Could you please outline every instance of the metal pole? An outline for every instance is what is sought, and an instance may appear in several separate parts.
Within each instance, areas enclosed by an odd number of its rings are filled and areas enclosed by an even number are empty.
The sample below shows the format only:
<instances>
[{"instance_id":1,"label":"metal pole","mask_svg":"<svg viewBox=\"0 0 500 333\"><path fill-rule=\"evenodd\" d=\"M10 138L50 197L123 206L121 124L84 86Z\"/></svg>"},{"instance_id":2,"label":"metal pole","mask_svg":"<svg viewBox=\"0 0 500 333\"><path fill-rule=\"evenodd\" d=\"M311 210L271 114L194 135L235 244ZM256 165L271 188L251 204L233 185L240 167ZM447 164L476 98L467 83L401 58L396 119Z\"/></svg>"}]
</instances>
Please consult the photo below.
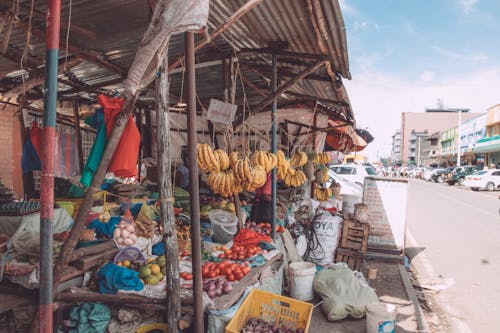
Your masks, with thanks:
<instances>
[{"instance_id":1,"label":"metal pole","mask_svg":"<svg viewBox=\"0 0 500 333\"><path fill-rule=\"evenodd\" d=\"M274 241L276 237L276 227L277 223L276 216L276 204L277 200L276 195L277 187L276 172L276 168L273 168L271 173L272 189L272 196L271 200L272 204L272 237ZM273 153L276 153L277 147L276 131L277 129L277 98L274 98L272 105L272 141L271 148ZM275 53L272 56L272 82L271 82L273 94L277 91L277 57Z\"/></svg>"},{"instance_id":2,"label":"metal pole","mask_svg":"<svg viewBox=\"0 0 500 333\"><path fill-rule=\"evenodd\" d=\"M57 80L58 70L58 51L60 32L60 11L61 7L60 0L48 0L46 27L46 68L44 90L44 105L42 147L42 160L41 186L40 240L40 266L39 309L40 333L53 333L53 297L52 293L53 275L53 262L52 257L53 253L52 242L53 237L54 201L54 183L56 119Z\"/></svg>"},{"instance_id":3,"label":"metal pole","mask_svg":"<svg viewBox=\"0 0 500 333\"><path fill-rule=\"evenodd\" d=\"M463 111L459 110L458 119L458 136L457 140L458 144L457 165L457 166L461 166L461 120L462 112Z\"/></svg>"},{"instance_id":4,"label":"metal pole","mask_svg":"<svg viewBox=\"0 0 500 333\"><path fill-rule=\"evenodd\" d=\"M195 320L194 333L204 333L204 328L202 295L201 256L200 217L199 188L197 159L196 104L195 70L194 51L194 32L185 32L186 73L187 111L187 127L188 131L189 167L191 218L191 233L192 255L193 283L193 297Z\"/></svg>"},{"instance_id":5,"label":"metal pole","mask_svg":"<svg viewBox=\"0 0 500 333\"><path fill-rule=\"evenodd\" d=\"M420 167L420 146L421 148L420 143L420 136L417 136L418 145L417 156L417 167Z\"/></svg>"}]
</instances>

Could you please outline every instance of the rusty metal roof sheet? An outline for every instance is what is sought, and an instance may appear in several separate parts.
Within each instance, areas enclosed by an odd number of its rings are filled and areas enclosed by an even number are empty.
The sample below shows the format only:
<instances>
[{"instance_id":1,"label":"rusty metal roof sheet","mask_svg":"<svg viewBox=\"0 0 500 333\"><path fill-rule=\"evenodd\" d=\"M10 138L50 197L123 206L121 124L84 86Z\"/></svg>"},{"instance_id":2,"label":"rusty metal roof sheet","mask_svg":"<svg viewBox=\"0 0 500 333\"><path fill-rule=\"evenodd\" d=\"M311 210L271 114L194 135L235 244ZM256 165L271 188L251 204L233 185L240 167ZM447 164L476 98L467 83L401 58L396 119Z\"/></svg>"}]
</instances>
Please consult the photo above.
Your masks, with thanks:
<instances>
[{"instance_id":1,"label":"rusty metal roof sheet","mask_svg":"<svg viewBox=\"0 0 500 333\"><path fill-rule=\"evenodd\" d=\"M244 80L239 79L236 100L239 105L246 103L251 107L259 104L270 92L270 55L264 53L243 53L247 49L260 49L283 45L286 52L322 56L328 61L331 70L320 68L291 88L289 92L297 94L302 101L305 96L333 102L344 102L344 111L352 118L348 97L339 77L350 78L345 30L338 0L263 0L260 4L244 15L228 29L195 54L198 63L211 62L226 57L237 57ZM100 59L127 71L135 56L137 46L149 22L151 11L148 0L72 0L71 19L68 19L68 1L63 4L61 22L61 59L65 54L64 41L66 37L66 29L70 21L69 43ZM60 84L60 95L92 97L100 89L120 89L120 74L90 61L85 61L58 76L63 80L70 81L74 85ZM20 7L19 20L15 27L9 41L10 58L0 58L0 73L2 77L0 84L0 94L21 83L23 74L25 80L29 79L25 72L10 70L16 57L25 49L26 33L30 0L19 0ZM210 98L223 99L223 67L220 62L197 69L197 92L202 104L207 104ZM209 33L224 24L235 11L248 1L242 0L211 0L208 29ZM278 74L283 83L314 63L312 59L279 56ZM42 70L45 53L43 38L33 33L30 42L26 68ZM168 62L172 63L184 54L184 39L182 33L171 37ZM44 32L45 2L36 1L33 19L33 29ZM182 88L182 69L171 74L171 93L179 98ZM7 10L12 4L12 0L0 0L0 9ZM291 103L295 98L293 94L283 95L282 103ZM41 88L31 90L29 96L41 98ZM197 34L196 41L202 40L205 35ZM332 108L338 108L338 104L333 103Z\"/></svg>"}]
</instances>

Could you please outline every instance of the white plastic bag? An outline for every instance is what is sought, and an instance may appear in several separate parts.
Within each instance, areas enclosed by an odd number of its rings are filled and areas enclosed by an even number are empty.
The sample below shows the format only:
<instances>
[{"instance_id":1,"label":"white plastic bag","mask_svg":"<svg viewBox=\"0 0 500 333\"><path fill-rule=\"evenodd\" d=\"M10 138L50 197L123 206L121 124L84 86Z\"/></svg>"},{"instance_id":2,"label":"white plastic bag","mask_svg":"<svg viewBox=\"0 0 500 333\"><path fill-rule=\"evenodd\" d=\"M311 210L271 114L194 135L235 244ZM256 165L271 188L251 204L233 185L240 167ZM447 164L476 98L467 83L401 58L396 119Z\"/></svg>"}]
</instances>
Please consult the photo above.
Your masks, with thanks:
<instances>
[{"instance_id":1,"label":"white plastic bag","mask_svg":"<svg viewBox=\"0 0 500 333\"><path fill-rule=\"evenodd\" d=\"M334 261L334 257L338 242L340 237L343 218L337 215L333 215L326 211L319 210L320 213L316 217L314 221L314 228L319 244L311 253L308 258L320 265L331 265Z\"/></svg>"}]
</instances>

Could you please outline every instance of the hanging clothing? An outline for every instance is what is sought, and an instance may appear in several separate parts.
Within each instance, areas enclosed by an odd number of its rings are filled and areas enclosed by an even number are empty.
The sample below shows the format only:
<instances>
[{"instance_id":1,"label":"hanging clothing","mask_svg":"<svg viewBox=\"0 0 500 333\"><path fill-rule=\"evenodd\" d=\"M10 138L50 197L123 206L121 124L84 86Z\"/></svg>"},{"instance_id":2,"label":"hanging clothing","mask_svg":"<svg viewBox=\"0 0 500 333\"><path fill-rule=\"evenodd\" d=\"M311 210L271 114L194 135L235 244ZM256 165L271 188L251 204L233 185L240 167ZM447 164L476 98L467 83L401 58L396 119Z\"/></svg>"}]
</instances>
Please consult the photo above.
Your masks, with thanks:
<instances>
[{"instance_id":1,"label":"hanging clothing","mask_svg":"<svg viewBox=\"0 0 500 333\"><path fill-rule=\"evenodd\" d=\"M108 170L118 177L135 177L138 173L137 165L140 142L140 133L132 117L130 116L121 138L109 166ZM99 103L103 106L104 110L106 127L106 132L108 139L111 134L118 116L123 106L124 102L123 98L111 98L102 94L98 96Z\"/></svg>"},{"instance_id":2,"label":"hanging clothing","mask_svg":"<svg viewBox=\"0 0 500 333\"><path fill-rule=\"evenodd\" d=\"M41 170L41 160L39 156L35 147L31 141L31 137L30 133L27 134L30 134L26 136L26 140L23 146L23 149L21 163L22 169L24 174L34 170ZM29 133L29 128L27 130Z\"/></svg>"},{"instance_id":3,"label":"hanging clothing","mask_svg":"<svg viewBox=\"0 0 500 333\"><path fill-rule=\"evenodd\" d=\"M56 152L55 175L58 177L65 177L78 175L79 171L78 161L78 157L76 136L74 133L70 133L58 132L56 138L57 138L56 145Z\"/></svg>"},{"instance_id":4,"label":"hanging clothing","mask_svg":"<svg viewBox=\"0 0 500 333\"><path fill-rule=\"evenodd\" d=\"M94 143L81 176L80 183L88 187L90 184L100 162L106 145L106 131L104 119L104 114L102 109L97 109L95 115L89 119L84 122L94 127L97 131Z\"/></svg>"},{"instance_id":5,"label":"hanging clothing","mask_svg":"<svg viewBox=\"0 0 500 333\"><path fill-rule=\"evenodd\" d=\"M42 130L38 125L38 123L34 121L32 123L29 136L32 143L39 157L41 157L42 135Z\"/></svg>"}]
</instances>

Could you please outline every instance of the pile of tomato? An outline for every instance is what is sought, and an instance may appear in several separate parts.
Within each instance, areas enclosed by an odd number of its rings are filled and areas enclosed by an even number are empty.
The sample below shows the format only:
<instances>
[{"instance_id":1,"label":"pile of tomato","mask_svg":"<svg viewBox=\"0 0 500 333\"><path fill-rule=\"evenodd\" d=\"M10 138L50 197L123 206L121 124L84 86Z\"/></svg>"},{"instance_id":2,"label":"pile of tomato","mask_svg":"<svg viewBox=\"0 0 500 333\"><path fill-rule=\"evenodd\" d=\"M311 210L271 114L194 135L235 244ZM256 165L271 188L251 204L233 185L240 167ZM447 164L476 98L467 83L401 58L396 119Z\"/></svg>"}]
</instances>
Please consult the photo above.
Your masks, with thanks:
<instances>
[{"instance_id":1,"label":"pile of tomato","mask_svg":"<svg viewBox=\"0 0 500 333\"><path fill-rule=\"evenodd\" d=\"M232 263L227 260L225 260L219 263L207 262L202 265L202 278L213 278L221 276L224 276L227 280L232 282L241 280L245 275L249 273L251 269L248 265L244 264L240 264Z\"/></svg>"},{"instance_id":2,"label":"pile of tomato","mask_svg":"<svg viewBox=\"0 0 500 333\"><path fill-rule=\"evenodd\" d=\"M180 275L181 278L185 280L193 280L193 274L185 272L181 272Z\"/></svg>"},{"instance_id":3,"label":"pile of tomato","mask_svg":"<svg viewBox=\"0 0 500 333\"><path fill-rule=\"evenodd\" d=\"M258 246L241 246L233 245L229 250L223 245L220 250L224 252L217 257L223 259L240 260L244 260L253 256L261 253L262 249Z\"/></svg>"}]
</instances>

